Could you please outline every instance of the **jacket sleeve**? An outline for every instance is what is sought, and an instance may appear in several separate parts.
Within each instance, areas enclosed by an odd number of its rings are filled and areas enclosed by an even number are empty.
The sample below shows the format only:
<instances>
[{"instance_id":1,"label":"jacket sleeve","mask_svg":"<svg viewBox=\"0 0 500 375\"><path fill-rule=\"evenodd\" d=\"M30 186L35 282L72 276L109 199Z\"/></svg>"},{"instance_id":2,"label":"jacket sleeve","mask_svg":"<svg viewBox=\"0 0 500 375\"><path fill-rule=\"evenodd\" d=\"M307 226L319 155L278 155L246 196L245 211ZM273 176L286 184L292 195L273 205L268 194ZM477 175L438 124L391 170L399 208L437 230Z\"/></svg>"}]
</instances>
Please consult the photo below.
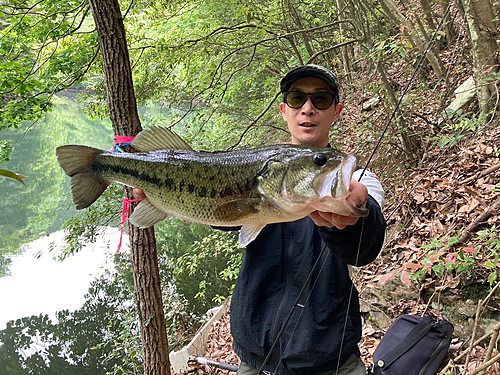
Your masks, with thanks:
<instances>
[{"instance_id":1,"label":"jacket sleeve","mask_svg":"<svg viewBox=\"0 0 500 375\"><path fill-rule=\"evenodd\" d=\"M380 183L373 172L366 171L360 182L364 184L368 190L367 207L371 213L365 218L360 218L355 225L348 226L342 230L335 228L319 227L318 230L323 240L334 254L344 262L351 265L358 266L363 266L375 260L381 249L384 241L386 226L386 221L382 213L381 207L384 201L384 191ZM360 176L361 171L356 171L352 178L356 179Z\"/></svg>"}]
</instances>

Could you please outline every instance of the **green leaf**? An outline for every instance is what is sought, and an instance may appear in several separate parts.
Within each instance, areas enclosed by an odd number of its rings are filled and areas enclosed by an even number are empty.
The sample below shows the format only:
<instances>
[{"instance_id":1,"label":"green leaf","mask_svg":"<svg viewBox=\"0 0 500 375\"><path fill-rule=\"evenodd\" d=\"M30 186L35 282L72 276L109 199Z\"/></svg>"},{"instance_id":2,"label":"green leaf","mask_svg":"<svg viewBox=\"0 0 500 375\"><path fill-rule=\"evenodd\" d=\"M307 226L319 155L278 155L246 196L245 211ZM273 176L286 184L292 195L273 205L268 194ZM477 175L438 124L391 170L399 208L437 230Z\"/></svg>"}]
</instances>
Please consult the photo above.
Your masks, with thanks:
<instances>
[{"instance_id":1,"label":"green leaf","mask_svg":"<svg viewBox=\"0 0 500 375\"><path fill-rule=\"evenodd\" d=\"M497 277L497 272L495 271L491 273L488 278L488 282L490 283L491 286L493 284Z\"/></svg>"},{"instance_id":2,"label":"green leaf","mask_svg":"<svg viewBox=\"0 0 500 375\"><path fill-rule=\"evenodd\" d=\"M405 59L406 57L406 52L404 48L402 47L400 47L399 50L399 52L402 58Z\"/></svg>"},{"instance_id":3,"label":"green leaf","mask_svg":"<svg viewBox=\"0 0 500 375\"><path fill-rule=\"evenodd\" d=\"M3 176L10 179L16 180L20 182L24 185L25 185L23 181L21 181L27 177L25 176L11 172L11 171L0 169L0 176Z\"/></svg>"},{"instance_id":4,"label":"green leaf","mask_svg":"<svg viewBox=\"0 0 500 375\"><path fill-rule=\"evenodd\" d=\"M432 270L440 277L442 276L445 270L445 268L443 264L437 264L432 267Z\"/></svg>"}]
</instances>

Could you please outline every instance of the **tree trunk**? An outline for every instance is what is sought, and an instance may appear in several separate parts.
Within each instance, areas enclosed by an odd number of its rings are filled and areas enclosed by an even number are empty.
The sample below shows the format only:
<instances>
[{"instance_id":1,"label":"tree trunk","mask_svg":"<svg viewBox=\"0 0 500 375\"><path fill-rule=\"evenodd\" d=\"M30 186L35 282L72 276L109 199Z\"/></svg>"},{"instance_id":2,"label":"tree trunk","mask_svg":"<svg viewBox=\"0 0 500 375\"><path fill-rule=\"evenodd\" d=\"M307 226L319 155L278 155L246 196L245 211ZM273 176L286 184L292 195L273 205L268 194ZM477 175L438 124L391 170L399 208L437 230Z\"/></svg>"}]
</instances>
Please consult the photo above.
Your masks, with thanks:
<instances>
[{"instance_id":1,"label":"tree trunk","mask_svg":"<svg viewBox=\"0 0 500 375\"><path fill-rule=\"evenodd\" d=\"M302 22L302 20L300 16L297 12L294 6L291 2L292 1L287 0L286 2L288 10L291 16L298 28L298 30L304 30L305 28ZM300 34L302 35L304 45L309 55L310 56L314 55L314 51L310 42L310 39L308 34L304 32L304 33Z\"/></svg>"},{"instance_id":2,"label":"tree trunk","mask_svg":"<svg viewBox=\"0 0 500 375\"><path fill-rule=\"evenodd\" d=\"M453 24L453 20L450 16L445 22L443 26L444 29L446 34L446 45L448 46L452 45L453 42L455 37L456 32L454 31ZM449 1L445 2L440 2L441 12L443 17L447 10L449 5ZM439 44L444 46L444 43Z\"/></svg>"},{"instance_id":3,"label":"tree trunk","mask_svg":"<svg viewBox=\"0 0 500 375\"><path fill-rule=\"evenodd\" d=\"M348 53L348 46L342 46L340 52L341 56L344 70L344 74L347 84L353 83L352 82L351 72L352 70ZM336 0L337 9L338 15L338 20L340 21L339 26L339 32L342 38L349 39L343 34L345 33L342 21L344 20L343 8L341 11L340 1Z\"/></svg>"},{"instance_id":4,"label":"tree trunk","mask_svg":"<svg viewBox=\"0 0 500 375\"><path fill-rule=\"evenodd\" d=\"M495 37L496 33L496 26L494 22L493 2L490 0L460 0L461 8L464 12L463 17L466 22L471 41L472 49L474 78L477 92L479 107L483 114L489 114L494 108L496 100L492 100L496 94L495 84L490 82L484 81L490 70L497 70L495 66L499 61L499 52Z\"/></svg>"},{"instance_id":5,"label":"tree trunk","mask_svg":"<svg viewBox=\"0 0 500 375\"><path fill-rule=\"evenodd\" d=\"M419 34L415 27L407 20L392 0L381 0L380 4L385 13L398 25L405 25L408 30L412 30L414 32L410 33L405 29L405 34L410 40L413 45L418 47L421 52L425 51L427 46L424 36ZM431 65L438 79L446 79L446 70L439 57L430 49L425 56Z\"/></svg>"},{"instance_id":6,"label":"tree trunk","mask_svg":"<svg viewBox=\"0 0 500 375\"><path fill-rule=\"evenodd\" d=\"M144 357L144 374L170 375L170 368L166 330L166 325L164 316L155 237L153 227L142 230L129 223L129 229L131 258L134 280L134 287L138 304L142 345ZM141 130L141 124L139 119L133 85L132 75L123 19L117 0L90 0L90 2L99 40L107 89L107 104L115 135L134 136ZM132 198L131 188L126 188L125 193L128 199Z\"/></svg>"},{"instance_id":7,"label":"tree trunk","mask_svg":"<svg viewBox=\"0 0 500 375\"><path fill-rule=\"evenodd\" d=\"M429 0L420 0L420 3L424 12L424 16L428 25L430 29L434 30L437 28L432 15L432 11L431 4Z\"/></svg>"},{"instance_id":8,"label":"tree trunk","mask_svg":"<svg viewBox=\"0 0 500 375\"><path fill-rule=\"evenodd\" d=\"M407 134L407 127L404 119L400 114L399 109L396 114L400 116L394 120L398 125L397 133L401 143L402 148L407 157L408 160L412 161L418 160L417 153L418 148L419 150L419 144L415 143ZM393 88L387 77L384 65L382 61L376 63L375 61L377 71L382 81L387 94L395 109L399 101Z\"/></svg>"}]
</instances>

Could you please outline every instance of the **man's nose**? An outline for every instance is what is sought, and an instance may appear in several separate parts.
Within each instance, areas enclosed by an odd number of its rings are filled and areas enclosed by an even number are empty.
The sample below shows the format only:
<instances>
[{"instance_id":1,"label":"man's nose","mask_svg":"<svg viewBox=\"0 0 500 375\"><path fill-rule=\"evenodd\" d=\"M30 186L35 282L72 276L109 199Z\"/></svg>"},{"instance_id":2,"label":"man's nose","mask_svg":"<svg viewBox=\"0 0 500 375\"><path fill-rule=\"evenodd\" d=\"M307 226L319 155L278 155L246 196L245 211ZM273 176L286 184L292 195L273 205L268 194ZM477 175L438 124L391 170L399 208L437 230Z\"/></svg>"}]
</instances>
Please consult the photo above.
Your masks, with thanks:
<instances>
[{"instance_id":1,"label":"man's nose","mask_svg":"<svg viewBox=\"0 0 500 375\"><path fill-rule=\"evenodd\" d=\"M313 114L315 110L315 108L313 104L312 103L312 96L308 95L307 94L307 99L305 103L303 104L302 108L302 112L305 114Z\"/></svg>"}]
</instances>

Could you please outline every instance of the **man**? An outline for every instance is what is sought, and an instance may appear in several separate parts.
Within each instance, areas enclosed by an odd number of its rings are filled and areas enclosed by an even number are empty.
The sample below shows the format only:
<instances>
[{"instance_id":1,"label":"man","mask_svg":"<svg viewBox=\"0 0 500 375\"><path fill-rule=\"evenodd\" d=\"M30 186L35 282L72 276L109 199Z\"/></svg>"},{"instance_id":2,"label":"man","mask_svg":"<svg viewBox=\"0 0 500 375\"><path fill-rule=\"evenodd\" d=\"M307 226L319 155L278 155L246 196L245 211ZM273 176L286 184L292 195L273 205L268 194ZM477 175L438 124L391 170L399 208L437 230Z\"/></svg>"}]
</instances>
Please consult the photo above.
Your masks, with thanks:
<instances>
[{"instance_id":1,"label":"man","mask_svg":"<svg viewBox=\"0 0 500 375\"><path fill-rule=\"evenodd\" d=\"M296 310L264 369L275 374L327 374L356 375L367 374L357 345L361 337L362 324L360 315L358 294L351 281L348 265L363 266L376 259L383 243L386 223L381 212L384 191L373 174L368 171L360 183L355 178L361 175L358 171L351 182L348 202L356 206L366 206L371 213L365 218L346 217L324 212L316 212L296 222L267 225L253 242L248 245L231 302L231 327L234 340L233 348L242 361L238 375L255 375L268 354L315 262L325 244L328 248L306 291L307 300L303 307ZM293 69L284 76L280 84L283 100L279 107L290 132L292 144L328 147L330 126L338 119L343 107L339 100L339 84L336 76L328 69L315 65L307 65Z\"/></svg>"},{"instance_id":2,"label":"man","mask_svg":"<svg viewBox=\"0 0 500 375\"><path fill-rule=\"evenodd\" d=\"M376 259L383 243L386 223L381 212L384 192L379 182L371 172L366 172L361 182L356 181L362 171L357 171L351 182L348 202L355 206L366 206L371 213L365 218L345 217L326 212L315 212L299 221L267 225L253 242L247 247L231 302L231 326L234 350L241 360L238 375L254 375L262 365L292 308L299 293L324 246L328 248L308 287L303 307L295 311L264 369L270 373L287 375L316 374L362 375L367 373L357 345L361 337L361 323L358 294L351 281L348 265L363 266ZM328 69L315 65L306 65L290 70L279 83L284 100L279 106L290 131L292 144L328 147L330 126L338 119L343 107L339 100L340 87L336 76ZM139 189L133 189L137 196L145 196Z\"/></svg>"}]
</instances>

